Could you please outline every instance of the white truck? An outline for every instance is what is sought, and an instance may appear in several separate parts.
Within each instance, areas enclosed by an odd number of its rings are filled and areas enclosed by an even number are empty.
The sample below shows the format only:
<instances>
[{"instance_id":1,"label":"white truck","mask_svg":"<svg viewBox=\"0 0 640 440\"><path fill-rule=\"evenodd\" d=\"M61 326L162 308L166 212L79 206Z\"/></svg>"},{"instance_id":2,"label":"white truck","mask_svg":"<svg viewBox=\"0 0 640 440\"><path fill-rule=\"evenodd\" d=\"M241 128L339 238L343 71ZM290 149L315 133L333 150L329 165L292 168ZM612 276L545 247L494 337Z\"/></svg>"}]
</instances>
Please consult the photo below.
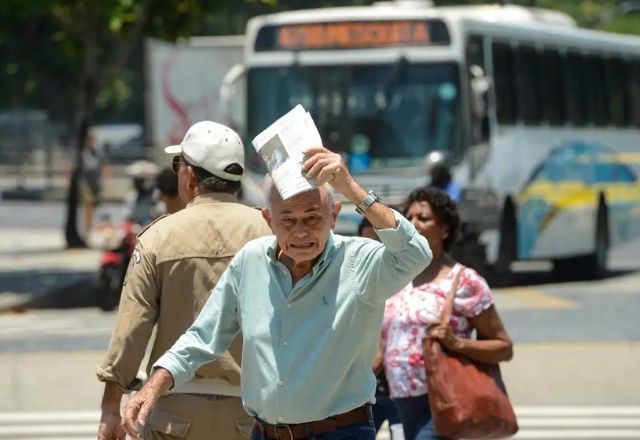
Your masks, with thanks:
<instances>
[{"instance_id":1,"label":"white truck","mask_svg":"<svg viewBox=\"0 0 640 440\"><path fill-rule=\"evenodd\" d=\"M146 111L148 136L156 152L161 152L162 147L180 142L190 126L199 120L212 120L217 121L228 120L230 116L222 114L224 110L220 104L220 90L225 76L233 66L242 62L245 40L244 36L215 36L211 37L194 37L175 44L148 38L145 44Z\"/></svg>"}]
</instances>

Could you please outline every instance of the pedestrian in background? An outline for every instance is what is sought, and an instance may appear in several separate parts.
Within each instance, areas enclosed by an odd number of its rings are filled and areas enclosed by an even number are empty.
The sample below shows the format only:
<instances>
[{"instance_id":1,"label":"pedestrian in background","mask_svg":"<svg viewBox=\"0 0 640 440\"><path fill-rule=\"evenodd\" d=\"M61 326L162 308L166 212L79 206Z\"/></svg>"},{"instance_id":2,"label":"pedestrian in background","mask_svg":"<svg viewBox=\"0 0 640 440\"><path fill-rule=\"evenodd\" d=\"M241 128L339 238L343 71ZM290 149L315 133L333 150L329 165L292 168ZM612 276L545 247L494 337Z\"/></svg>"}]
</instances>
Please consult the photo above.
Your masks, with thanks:
<instances>
[{"instance_id":1,"label":"pedestrian in background","mask_svg":"<svg viewBox=\"0 0 640 440\"><path fill-rule=\"evenodd\" d=\"M390 394L400 413L406 440L430 440L442 438L434 431L430 412L422 344L424 337L436 337L446 348L480 362L495 363L510 360L512 356L512 343L497 312L490 289L484 279L473 270L464 267L452 259L448 252L453 244L458 233L460 221L456 205L442 190L427 187L414 190L409 196L405 205L405 216L429 242L433 253L432 263L414 278L412 282L387 301L384 316L381 342L384 352L384 366L390 388ZM458 272L462 272L457 286L451 323L438 322L441 310ZM478 339L470 339L474 329Z\"/></svg>"},{"instance_id":2,"label":"pedestrian in background","mask_svg":"<svg viewBox=\"0 0 640 440\"><path fill-rule=\"evenodd\" d=\"M381 242L355 237L344 237L332 233L341 206L325 186L298 194L285 201L268 181L266 192L268 207L262 213L275 235L251 241L233 259L195 323L154 366L155 372L146 385L126 406L124 420L127 432L136 439L136 421L144 426L158 396L192 378L198 366L219 356L239 331L243 334L242 396L245 408L255 419L253 440L346 439L374 440L375 435L370 408L375 392L375 377L370 368L379 345L379 333L385 300L419 273L429 263L431 256L427 240L401 215L380 203L374 193L366 191L352 178L341 156L321 147L308 149L303 171L309 179L324 183L331 177L331 185L356 205L375 227Z\"/></svg>"},{"instance_id":3,"label":"pedestrian in background","mask_svg":"<svg viewBox=\"0 0 640 440\"><path fill-rule=\"evenodd\" d=\"M376 401L372 408L373 419L376 432L378 432L385 421L388 421L389 429L391 434L392 440L399 440L398 435L393 433L401 429L401 424L400 417L394 403L389 396L388 384L383 366L383 356L382 349L380 346L373 363L373 371L376 376L377 383L375 397ZM378 241L380 241L373 227L367 218L363 217L358 227L358 236L367 238Z\"/></svg>"},{"instance_id":4,"label":"pedestrian in background","mask_svg":"<svg viewBox=\"0 0 640 440\"><path fill-rule=\"evenodd\" d=\"M153 328L158 325L146 371L166 351L191 324L200 311L231 259L247 241L270 233L268 226L258 210L239 204L235 196L239 189L244 163L243 145L238 135L223 125L208 121L193 124L180 145L168 147L164 150L174 156L174 169L177 173L179 195L187 204L185 209L158 219L141 232L125 278L116 325L105 360L97 369L97 378L105 383L98 440L124 439L120 413L122 394L140 386L136 377ZM183 385L160 397L143 433L145 439L183 438L188 439L242 439L241 430L250 431L252 421L243 410L240 397L240 340L230 343L229 352L221 352L216 362L203 364Z\"/></svg>"},{"instance_id":5,"label":"pedestrian in background","mask_svg":"<svg viewBox=\"0 0 640 440\"><path fill-rule=\"evenodd\" d=\"M457 183L453 181L450 169L444 165L440 164L438 165L434 165L430 172L431 181L430 186L440 189L446 193L454 202L459 203L462 195L462 188Z\"/></svg>"},{"instance_id":6,"label":"pedestrian in background","mask_svg":"<svg viewBox=\"0 0 640 440\"><path fill-rule=\"evenodd\" d=\"M132 187L133 191L127 195L126 203L127 207L127 218L138 225L145 226L158 216L155 215L155 203L153 195L156 184L156 179L158 172L158 166L152 162L145 160L137 160L127 166L125 171L127 176L131 179Z\"/></svg>"},{"instance_id":7,"label":"pedestrian in background","mask_svg":"<svg viewBox=\"0 0 640 440\"><path fill-rule=\"evenodd\" d=\"M156 191L154 191L154 199L156 202L157 210L159 214L172 214L184 208L186 203L180 198L178 191L178 180L177 175L172 169L167 167L161 170L156 177Z\"/></svg>"},{"instance_id":8,"label":"pedestrian in background","mask_svg":"<svg viewBox=\"0 0 640 440\"><path fill-rule=\"evenodd\" d=\"M83 210L84 230L84 241L88 243L93 228L95 213L101 199L103 188L103 179L110 176L111 172L105 153L97 149L95 135L89 131L86 136L82 153L82 157L83 165L79 180L79 195Z\"/></svg>"}]
</instances>

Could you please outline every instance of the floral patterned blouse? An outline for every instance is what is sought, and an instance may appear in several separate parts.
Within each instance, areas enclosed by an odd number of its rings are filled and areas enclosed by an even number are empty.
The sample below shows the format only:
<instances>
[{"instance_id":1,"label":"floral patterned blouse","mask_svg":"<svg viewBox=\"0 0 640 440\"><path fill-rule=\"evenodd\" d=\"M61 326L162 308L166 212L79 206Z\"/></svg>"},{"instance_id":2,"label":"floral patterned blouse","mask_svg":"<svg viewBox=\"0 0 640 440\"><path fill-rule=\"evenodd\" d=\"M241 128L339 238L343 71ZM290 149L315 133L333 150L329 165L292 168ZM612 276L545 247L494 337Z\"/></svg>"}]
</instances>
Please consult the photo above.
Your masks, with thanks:
<instances>
[{"instance_id":1,"label":"floral patterned blouse","mask_svg":"<svg viewBox=\"0 0 640 440\"><path fill-rule=\"evenodd\" d=\"M387 301L384 315L381 340L384 356L384 365L392 399L422 395L427 393L426 375L422 347L422 341L430 324L437 321L441 310L457 273L463 269L458 285L450 325L458 337L470 338L473 330L468 318L477 316L493 304L493 297L485 280L475 271L456 263L447 277L436 282L431 282L418 286L410 284Z\"/></svg>"}]
</instances>

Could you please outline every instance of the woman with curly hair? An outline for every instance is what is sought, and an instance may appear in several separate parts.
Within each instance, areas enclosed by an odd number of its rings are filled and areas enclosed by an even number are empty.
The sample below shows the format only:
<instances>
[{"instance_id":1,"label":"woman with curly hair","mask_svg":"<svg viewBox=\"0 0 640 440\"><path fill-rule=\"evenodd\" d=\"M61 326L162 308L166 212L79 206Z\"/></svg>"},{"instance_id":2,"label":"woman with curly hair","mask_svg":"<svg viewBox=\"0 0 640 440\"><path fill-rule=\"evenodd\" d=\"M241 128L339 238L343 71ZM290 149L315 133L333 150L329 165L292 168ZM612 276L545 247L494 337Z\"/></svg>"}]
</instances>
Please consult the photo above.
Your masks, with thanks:
<instances>
[{"instance_id":1,"label":"woman with curly hair","mask_svg":"<svg viewBox=\"0 0 640 440\"><path fill-rule=\"evenodd\" d=\"M512 342L505 329L495 307L492 295L486 281L476 272L457 263L448 253L455 241L460 227L460 220L456 205L445 193L438 189L425 187L414 190L406 201L404 213L422 235L428 239L433 255L432 263L407 286L387 301L382 330L382 341L384 353L384 365L390 389L390 394L400 412L406 440L426 440L443 439L434 430L429 408L427 384L421 341L426 337L436 338L448 349L484 363L497 363L512 359ZM460 276L456 291L453 312L450 323L439 322L439 315L456 276L460 272ZM476 339L471 339L474 329L476 333Z\"/></svg>"}]
</instances>

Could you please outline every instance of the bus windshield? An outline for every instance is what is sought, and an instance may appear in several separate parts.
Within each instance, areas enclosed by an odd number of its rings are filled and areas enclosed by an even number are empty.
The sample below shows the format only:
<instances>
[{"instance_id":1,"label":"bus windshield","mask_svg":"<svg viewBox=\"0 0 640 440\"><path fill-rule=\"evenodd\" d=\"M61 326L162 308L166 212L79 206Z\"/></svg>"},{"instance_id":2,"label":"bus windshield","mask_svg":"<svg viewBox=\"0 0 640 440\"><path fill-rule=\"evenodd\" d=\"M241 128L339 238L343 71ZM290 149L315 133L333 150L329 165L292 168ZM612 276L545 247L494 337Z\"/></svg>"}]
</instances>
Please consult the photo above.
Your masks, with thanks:
<instances>
[{"instance_id":1,"label":"bus windshield","mask_svg":"<svg viewBox=\"0 0 640 440\"><path fill-rule=\"evenodd\" d=\"M429 152L437 151L450 154L457 150L455 146L459 141L459 92L458 69L456 63L426 64L409 64L401 58L397 63L382 65L349 65L268 67L250 69L248 79L248 134L250 139L296 105L301 104L310 112L326 145L332 150L345 154L354 173L377 169L415 167L421 165ZM254 169L260 166L255 155L250 155L249 165Z\"/></svg>"}]
</instances>

